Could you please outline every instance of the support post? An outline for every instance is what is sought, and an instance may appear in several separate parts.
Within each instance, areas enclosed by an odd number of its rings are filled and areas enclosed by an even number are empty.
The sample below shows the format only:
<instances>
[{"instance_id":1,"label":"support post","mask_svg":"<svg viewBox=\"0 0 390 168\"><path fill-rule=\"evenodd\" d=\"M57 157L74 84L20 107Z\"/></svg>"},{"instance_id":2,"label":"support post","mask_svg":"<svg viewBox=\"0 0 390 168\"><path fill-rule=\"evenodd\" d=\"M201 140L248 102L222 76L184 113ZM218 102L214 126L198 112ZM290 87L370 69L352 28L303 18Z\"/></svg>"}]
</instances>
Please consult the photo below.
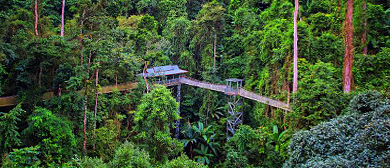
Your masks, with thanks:
<instances>
[{"instance_id":1,"label":"support post","mask_svg":"<svg viewBox=\"0 0 390 168\"><path fill-rule=\"evenodd\" d=\"M239 125L242 124L243 120L242 121L243 116L242 105L242 100L238 93L240 88L242 87L242 80L240 79L228 79L226 80L227 84L227 87L225 92L228 96L228 100L227 119L227 123L226 127L227 131L227 140L229 140L234 134ZM233 86L233 82L235 83Z\"/></svg>"},{"instance_id":2,"label":"support post","mask_svg":"<svg viewBox=\"0 0 390 168\"><path fill-rule=\"evenodd\" d=\"M178 84L177 87L177 95L176 100L179 104L178 106L178 110L177 112L180 117L180 110L181 94L181 84ZM175 136L178 140L179 138L179 134L180 130L179 125L180 127L180 119L176 121L176 132Z\"/></svg>"}]
</instances>

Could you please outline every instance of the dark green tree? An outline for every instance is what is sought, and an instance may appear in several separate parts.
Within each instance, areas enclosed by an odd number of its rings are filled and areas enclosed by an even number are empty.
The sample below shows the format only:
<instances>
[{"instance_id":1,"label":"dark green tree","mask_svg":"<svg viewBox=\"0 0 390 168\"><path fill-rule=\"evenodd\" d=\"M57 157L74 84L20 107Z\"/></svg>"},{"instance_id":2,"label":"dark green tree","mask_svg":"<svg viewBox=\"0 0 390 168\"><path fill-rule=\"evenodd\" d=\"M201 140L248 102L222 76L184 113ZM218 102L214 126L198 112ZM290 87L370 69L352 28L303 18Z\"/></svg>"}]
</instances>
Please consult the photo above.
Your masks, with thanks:
<instances>
[{"instance_id":1,"label":"dark green tree","mask_svg":"<svg viewBox=\"0 0 390 168\"><path fill-rule=\"evenodd\" d=\"M138 142L147 150L156 161L164 163L168 160L168 156L173 156L177 154L183 150L183 144L177 140L172 138L170 134L170 126L174 126L175 121L180 118L177 113L177 104L176 100L172 97L170 91L163 86L159 85L154 85L153 90L149 93L145 94L142 98L141 103L138 107L138 111L135 112L134 121L135 122L134 131L138 133L137 138Z\"/></svg>"},{"instance_id":2,"label":"dark green tree","mask_svg":"<svg viewBox=\"0 0 390 168\"><path fill-rule=\"evenodd\" d=\"M133 144L133 143L128 142L124 142L120 147L115 150L115 154L112 161L110 163L110 167L116 168L129 167L148 168L152 168L151 159L148 152L143 149L141 149Z\"/></svg>"},{"instance_id":3,"label":"dark green tree","mask_svg":"<svg viewBox=\"0 0 390 168\"><path fill-rule=\"evenodd\" d=\"M40 151L42 152L41 159L46 166L59 164L63 163L67 161L72 157L75 152L76 146L76 140L73 133L71 124L68 120L63 117L58 117L55 115L53 115L51 111L43 108L37 107L33 113L28 119L28 127L23 131L24 141L26 145L30 146L39 145L40 147Z\"/></svg>"},{"instance_id":4,"label":"dark green tree","mask_svg":"<svg viewBox=\"0 0 390 168\"><path fill-rule=\"evenodd\" d=\"M0 138L0 152L1 150L3 154L8 152L14 147L21 145L19 130L18 126L18 122L21 122L20 118L23 113L25 113L25 111L21 108L21 104L18 104L17 106L7 113L0 112L0 134L2 135Z\"/></svg>"},{"instance_id":5,"label":"dark green tree","mask_svg":"<svg viewBox=\"0 0 390 168\"><path fill-rule=\"evenodd\" d=\"M389 119L390 102L387 98L378 93L364 93L352 99L350 103L349 114L318 125L307 131L299 131L293 137L290 146L290 157L289 161L285 163L284 167L388 167L389 163L390 143L390 130Z\"/></svg>"}]
</instances>

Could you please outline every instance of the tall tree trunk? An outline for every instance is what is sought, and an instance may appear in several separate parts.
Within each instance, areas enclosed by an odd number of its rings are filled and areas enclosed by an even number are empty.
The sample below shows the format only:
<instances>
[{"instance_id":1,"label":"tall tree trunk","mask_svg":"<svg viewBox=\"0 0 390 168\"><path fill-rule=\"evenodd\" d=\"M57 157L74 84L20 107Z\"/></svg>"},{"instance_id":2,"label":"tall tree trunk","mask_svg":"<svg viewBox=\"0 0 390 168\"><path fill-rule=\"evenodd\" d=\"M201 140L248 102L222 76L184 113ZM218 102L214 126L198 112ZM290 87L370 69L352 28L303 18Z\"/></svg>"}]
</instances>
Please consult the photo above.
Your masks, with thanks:
<instances>
[{"instance_id":1,"label":"tall tree trunk","mask_svg":"<svg viewBox=\"0 0 390 168\"><path fill-rule=\"evenodd\" d=\"M344 58L343 77L343 84L344 92L348 94L351 90L351 85L353 76L352 75L353 54L354 50L353 41L353 33L354 29L353 24L353 10L354 0L347 0L347 6L345 18L345 29L346 33L345 38L345 54Z\"/></svg>"},{"instance_id":2,"label":"tall tree trunk","mask_svg":"<svg viewBox=\"0 0 390 168\"><path fill-rule=\"evenodd\" d=\"M83 126L83 139L84 137L83 146L83 151L87 150L86 149L87 137L86 133L87 121L87 110L88 94L87 96L88 92L88 86L86 86L85 91L84 109L84 113Z\"/></svg>"},{"instance_id":3,"label":"tall tree trunk","mask_svg":"<svg viewBox=\"0 0 390 168\"><path fill-rule=\"evenodd\" d=\"M62 7L61 22L61 37L65 36L64 35L64 20L65 6L65 0L63 0L62 3Z\"/></svg>"},{"instance_id":4,"label":"tall tree trunk","mask_svg":"<svg viewBox=\"0 0 390 168\"><path fill-rule=\"evenodd\" d=\"M146 76L147 70L147 62L145 62L144 70L143 71L144 75L143 75L146 87L147 93L149 93L149 87Z\"/></svg>"},{"instance_id":5,"label":"tall tree trunk","mask_svg":"<svg viewBox=\"0 0 390 168\"><path fill-rule=\"evenodd\" d=\"M217 34L215 31L214 38L214 46L213 44L214 48L213 49L214 53L213 56L214 54L213 61L213 67L215 70L216 63L216 59L217 53L216 53L217 39Z\"/></svg>"},{"instance_id":6,"label":"tall tree trunk","mask_svg":"<svg viewBox=\"0 0 390 168\"><path fill-rule=\"evenodd\" d=\"M85 93L84 108L84 112L83 129L83 135L84 139L83 144L83 149L85 152L86 148L87 138L86 132L87 124L87 110L88 94L88 84L89 83L85 82ZM91 50L89 54L89 55L87 75L86 80L89 78L89 76L88 78L90 72L91 56L92 55Z\"/></svg>"},{"instance_id":7,"label":"tall tree trunk","mask_svg":"<svg viewBox=\"0 0 390 168\"><path fill-rule=\"evenodd\" d=\"M363 7L363 16L364 18L363 23L362 27L363 25L363 31L361 37L361 43L363 46L362 54L367 55L367 43L366 45L367 39L367 9L366 11L367 7L367 1L365 0L363 0L362 9Z\"/></svg>"},{"instance_id":8,"label":"tall tree trunk","mask_svg":"<svg viewBox=\"0 0 390 168\"><path fill-rule=\"evenodd\" d=\"M117 89L118 85L118 76L116 72L115 77L115 86Z\"/></svg>"},{"instance_id":9,"label":"tall tree trunk","mask_svg":"<svg viewBox=\"0 0 390 168\"><path fill-rule=\"evenodd\" d=\"M82 51L83 47L83 31L84 19L86 10L84 8L80 23L80 40L79 38L80 46L80 64L82 67L83 63L83 55Z\"/></svg>"},{"instance_id":10,"label":"tall tree trunk","mask_svg":"<svg viewBox=\"0 0 390 168\"><path fill-rule=\"evenodd\" d=\"M38 36L39 35L38 32L38 2L37 1L39 0L35 0L35 6L34 10L35 16L35 23L34 27L35 35Z\"/></svg>"},{"instance_id":11,"label":"tall tree trunk","mask_svg":"<svg viewBox=\"0 0 390 168\"><path fill-rule=\"evenodd\" d=\"M98 94L99 96L98 91L98 79L99 67L98 65L96 69L95 82L96 91L95 95L96 93L95 101L94 116L95 120L94 118L94 131L96 128L96 118L97 114L98 98ZM99 63L97 64L100 64L100 60Z\"/></svg>"},{"instance_id":12,"label":"tall tree trunk","mask_svg":"<svg viewBox=\"0 0 390 168\"><path fill-rule=\"evenodd\" d=\"M41 65L39 69L38 80L38 85L40 88L41 84L42 70L42 66Z\"/></svg>"},{"instance_id":13,"label":"tall tree trunk","mask_svg":"<svg viewBox=\"0 0 390 168\"><path fill-rule=\"evenodd\" d=\"M294 55L293 62L294 60L293 70L294 68L293 77L293 93L296 93L298 90L298 45L297 28L297 19L299 7L298 0L295 0L294 20Z\"/></svg>"}]
</instances>

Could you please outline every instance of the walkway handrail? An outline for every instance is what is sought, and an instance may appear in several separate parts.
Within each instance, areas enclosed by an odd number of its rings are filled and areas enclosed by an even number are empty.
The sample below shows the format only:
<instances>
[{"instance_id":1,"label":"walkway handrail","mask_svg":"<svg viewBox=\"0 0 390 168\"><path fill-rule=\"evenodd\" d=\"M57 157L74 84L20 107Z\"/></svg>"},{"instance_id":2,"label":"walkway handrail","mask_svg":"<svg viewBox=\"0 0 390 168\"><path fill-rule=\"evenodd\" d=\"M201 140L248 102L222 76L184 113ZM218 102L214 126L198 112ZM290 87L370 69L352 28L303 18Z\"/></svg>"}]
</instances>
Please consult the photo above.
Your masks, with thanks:
<instances>
[{"instance_id":1,"label":"walkway handrail","mask_svg":"<svg viewBox=\"0 0 390 168\"><path fill-rule=\"evenodd\" d=\"M179 81L180 81L180 83L189 85L198 87L203 88L220 92L224 92L227 86L225 85L212 84L207 82L201 81L194 79L193 79L186 77L181 77Z\"/></svg>"},{"instance_id":2,"label":"walkway handrail","mask_svg":"<svg viewBox=\"0 0 390 168\"><path fill-rule=\"evenodd\" d=\"M246 98L257 101L261 103L262 103L278 108L289 111L291 111L291 108L290 110L289 105L283 102L276 100L261 96L255 93L248 91L244 89L240 88L239 91L239 95Z\"/></svg>"},{"instance_id":3,"label":"walkway handrail","mask_svg":"<svg viewBox=\"0 0 390 168\"><path fill-rule=\"evenodd\" d=\"M284 102L268 98L257 94L246 90L242 88L239 88L238 93L238 95L243 97L263 103L271 106L274 107L289 111L291 111L288 104L284 103ZM232 93L228 92L227 85L221 85L209 83L190 78L186 77L181 77L179 81L180 83L198 87L225 93L227 94L231 94Z\"/></svg>"}]
</instances>

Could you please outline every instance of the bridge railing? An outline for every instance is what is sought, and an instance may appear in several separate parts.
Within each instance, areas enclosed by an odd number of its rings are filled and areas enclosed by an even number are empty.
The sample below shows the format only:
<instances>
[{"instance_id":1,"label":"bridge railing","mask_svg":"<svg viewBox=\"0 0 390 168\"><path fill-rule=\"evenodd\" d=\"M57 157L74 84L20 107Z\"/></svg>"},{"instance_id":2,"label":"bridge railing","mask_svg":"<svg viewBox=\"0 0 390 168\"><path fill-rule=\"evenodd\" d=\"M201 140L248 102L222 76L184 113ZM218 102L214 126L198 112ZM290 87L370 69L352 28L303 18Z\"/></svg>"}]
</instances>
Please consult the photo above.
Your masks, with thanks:
<instances>
[{"instance_id":1,"label":"bridge railing","mask_svg":"<svg viewBox=\"0 0 390 168\"><path fill-rule=\"evenodd\" d=\"M265 97L259 95L255 93L248 91L244 89L240 88L239 93L240 96L250 99L255 100L262 103L267 104L271 106L283 109L289 111L291 111L288 104L285 103L280 101L275 100Z\"/></svg>"},{"instance_id":2,"label":"bridge railing","mask_svg":"<svg viewBox=\"0 0 390 168\"><path fill-rule=\"evenodd\" d=\"M225 91L226 87L226 85L222 85L214 84L202 81L201 81L187 77L182 77L178 79L180 79L180 83L181 83L185 84L202 88L204 88L216 91L223 92Z\"/></svg>"}]
</instances>

